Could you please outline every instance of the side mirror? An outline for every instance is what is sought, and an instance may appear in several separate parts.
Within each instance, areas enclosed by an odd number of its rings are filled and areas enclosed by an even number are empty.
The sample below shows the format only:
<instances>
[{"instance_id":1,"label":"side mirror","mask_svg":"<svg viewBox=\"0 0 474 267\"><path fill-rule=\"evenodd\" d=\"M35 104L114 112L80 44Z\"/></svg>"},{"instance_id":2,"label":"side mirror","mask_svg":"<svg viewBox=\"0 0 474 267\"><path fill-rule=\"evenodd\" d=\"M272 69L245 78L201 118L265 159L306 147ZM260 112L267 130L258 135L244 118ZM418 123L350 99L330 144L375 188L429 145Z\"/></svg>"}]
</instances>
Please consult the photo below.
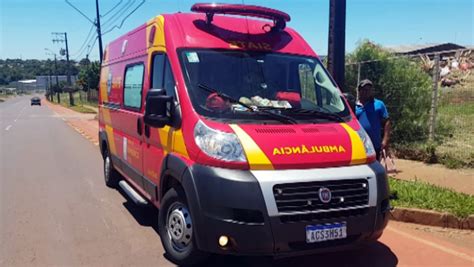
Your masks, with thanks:
<instances>
[{"instance_id":1,"label":"side mirror","mask_svg":"<svg viewBox=\"0 0 474 267\"><path fill-rule=\"evenodd\" d=\"M344 97L346 98L348 102L350 107L355 114L356 106L356 99L353 94L347 93L343 93Z\"/></svg>"},{"instance_id":2,"label":"side mirror","mask_svg":"<svg viewBox=\"0 0 474 267\"><path fill-rule=\"evenodd\" d=\"M171 120L171 113L173 102L173 96L166 96L166 91L163 89L150 89L147 94L146 99L144 119L144 122L151 127L160 128L164 127L166 125L170 124Z\"/></svg>"}]
</instances>

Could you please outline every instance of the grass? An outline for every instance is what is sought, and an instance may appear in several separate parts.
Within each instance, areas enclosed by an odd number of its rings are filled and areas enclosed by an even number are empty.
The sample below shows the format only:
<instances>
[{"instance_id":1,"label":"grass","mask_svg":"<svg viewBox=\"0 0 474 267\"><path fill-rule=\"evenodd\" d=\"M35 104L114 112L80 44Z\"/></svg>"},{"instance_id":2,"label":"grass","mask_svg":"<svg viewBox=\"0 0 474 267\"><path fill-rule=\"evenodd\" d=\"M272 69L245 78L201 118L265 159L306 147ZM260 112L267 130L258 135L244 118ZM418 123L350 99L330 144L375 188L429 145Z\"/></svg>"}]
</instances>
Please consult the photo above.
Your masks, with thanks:
<instances>
[{"instance_id":1,"label":"grass","mask_svg":"<svg viewBox=\"0 0 474 267\"><path fill-rule=\"evenodd\" d=\"M447 104L440 106L439 110L440 120L447 122L451 125L452 131L450 131L449 135L437 149L439 157L450 159L447 161L460 161L466 163L461 165L467 165L474 168L474 100L473 102L469 102L447 105Z\"/></svg>"},{"instance_id":2,"label":"grass","mask_svg":"<svg viewBox=\"0 0 474 267\"><path fill-rule=\"evenodd\" d=\"M440 163L447 167L452 169L465 168L474 168L474 70L469 74L457 74L464 77L461 84L447 88L440 88L440 96L439 100L437 122L435 131L436 135L436 142L430 143L423 142L404 144L393 144L394 151L398 157L415 160L420 160L429 163Z\"/></svg>"},{"instance_id":3,"label":"grass","mask_svg":"<svg viewBox=\"0 0 474 267\"><path fill-rule=\"evenodd\" d=\"M96 114L96 111L89 108L85 106L81 106L77 105L75 106L71 106L67 107L77 112L83 113L87 113Z\"/></svg>"},{"instance_id":4,"label":"grass","mask_svg":"<svg viewBox=\"0 0 474 267\"><path fill-rule=\"evenodd\" d=\"M439 162L451 168L467 167L474 168L474 71L471 71L462 84L451 88L442 90L438 111L440 123L449 126L448 136L442 140L443 142L437 147L436 152Z\"/></svg>"},{"instance_id":5,"label":"grass","mask_svg":"<svg viewBox=\"0 0 474 267\"><path fill-rule=\"evenodd\" d=\"M390 189L392 193L396 198L391 201L391 204L396 207L418 208L451 213L461 218L465 218L474 213L474 197L466 194L460 193L447 189L421 182L415 181L406 181L389 178Z\"/></svg>"},{"instance_id":6,"label":"grass","mask_svg":"<svg viewBox=\"0 0 474 267\"><path fill-rule=\"evenodd\" d=\"M93 109L89 108L89 106L92 107L97 107L97 102L90 102L86 101L86 97L83 93L82 97L79 97L79 92L78 94L77 92L73 94L74 100L74 106L71 106L69 100L69 94L67 93L61 93L60 96L60 105L81 113L89 113L93 114L98 113ZM55 94L53 98L53 103L57 103L57 95Z\"/></svg>"}]
</instances>

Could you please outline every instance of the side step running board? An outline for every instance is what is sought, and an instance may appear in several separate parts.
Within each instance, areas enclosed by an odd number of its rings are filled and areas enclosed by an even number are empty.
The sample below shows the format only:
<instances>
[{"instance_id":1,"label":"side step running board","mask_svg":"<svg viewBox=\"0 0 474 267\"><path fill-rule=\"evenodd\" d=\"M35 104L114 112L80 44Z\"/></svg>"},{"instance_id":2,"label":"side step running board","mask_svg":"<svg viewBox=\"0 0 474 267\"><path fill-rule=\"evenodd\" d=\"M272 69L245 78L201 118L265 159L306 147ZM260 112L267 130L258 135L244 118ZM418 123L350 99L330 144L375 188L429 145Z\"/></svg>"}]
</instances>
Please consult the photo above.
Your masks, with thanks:
<instances>
[{"instance_id":1,"label":"side step running board","mask_svg":"<svg viewBox=\"0 0 474 267\"><path fill-rule=\"evenodd\" d=\"M133 202L138 205L147 205L148 203L143 197L128 184L125 180L121 180L119 183L119 185Z\"/></svg>"}]
</instances>

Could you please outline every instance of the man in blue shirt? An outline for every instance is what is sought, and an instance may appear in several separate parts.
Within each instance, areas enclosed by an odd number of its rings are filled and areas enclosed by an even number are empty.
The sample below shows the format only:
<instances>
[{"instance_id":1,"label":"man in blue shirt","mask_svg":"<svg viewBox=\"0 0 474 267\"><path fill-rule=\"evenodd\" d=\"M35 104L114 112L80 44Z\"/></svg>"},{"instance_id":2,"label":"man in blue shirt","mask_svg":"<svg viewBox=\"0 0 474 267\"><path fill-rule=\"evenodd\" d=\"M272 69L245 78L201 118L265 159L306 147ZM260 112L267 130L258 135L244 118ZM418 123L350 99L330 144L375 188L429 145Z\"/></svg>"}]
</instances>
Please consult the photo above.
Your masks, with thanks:
<instances>
[{"instance_id":1,"label":"man in blue shirt","mask_svg":"<svg viewBox=\"0 0 474 267\"><path fill-rule=\"evenodd\" d=\"M356 106L356 115L361 125L369 135L376 151L378 160L380 160L381 152L383 149L388 150L391 126L388 113L384 102L378 99L374 98L373 85L371 81L366 79L359 83L358 87L360 103ZM381 134L383 129L383 135Z\"/></svg>"}]
</instances>

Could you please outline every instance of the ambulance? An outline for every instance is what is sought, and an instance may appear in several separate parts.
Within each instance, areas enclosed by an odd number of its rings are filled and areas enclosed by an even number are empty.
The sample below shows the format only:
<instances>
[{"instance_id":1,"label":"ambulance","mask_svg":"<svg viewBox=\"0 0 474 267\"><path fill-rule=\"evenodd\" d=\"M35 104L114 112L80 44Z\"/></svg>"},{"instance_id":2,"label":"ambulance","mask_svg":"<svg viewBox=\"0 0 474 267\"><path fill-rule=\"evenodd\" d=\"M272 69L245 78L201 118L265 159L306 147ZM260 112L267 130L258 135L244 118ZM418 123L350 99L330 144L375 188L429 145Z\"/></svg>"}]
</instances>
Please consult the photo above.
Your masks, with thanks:
<instances>
[{"instance_id":1,"label":"ambulance","mask_svg":"<svg viewBox=\"0 0 474 267\"><path fill-rule=\"evenodd\" d=\"M347 101L313 50L296 31L286 26L291 17L283 12L265 7L231 4L194 4L190 12L160 15L113 41L105 48L100 78L99 127L100 150L103 157L105 182L110 188L118 185L136 204L157 206L158 210L157 226L167 258L177 264L185 265L200 262L209 254L255 255L284 257L351 249L378 240L386 226L390 209L388 184L384 169L376 160L376 154L368 136L358 122Z\"/></svg>"}]
</instances>

